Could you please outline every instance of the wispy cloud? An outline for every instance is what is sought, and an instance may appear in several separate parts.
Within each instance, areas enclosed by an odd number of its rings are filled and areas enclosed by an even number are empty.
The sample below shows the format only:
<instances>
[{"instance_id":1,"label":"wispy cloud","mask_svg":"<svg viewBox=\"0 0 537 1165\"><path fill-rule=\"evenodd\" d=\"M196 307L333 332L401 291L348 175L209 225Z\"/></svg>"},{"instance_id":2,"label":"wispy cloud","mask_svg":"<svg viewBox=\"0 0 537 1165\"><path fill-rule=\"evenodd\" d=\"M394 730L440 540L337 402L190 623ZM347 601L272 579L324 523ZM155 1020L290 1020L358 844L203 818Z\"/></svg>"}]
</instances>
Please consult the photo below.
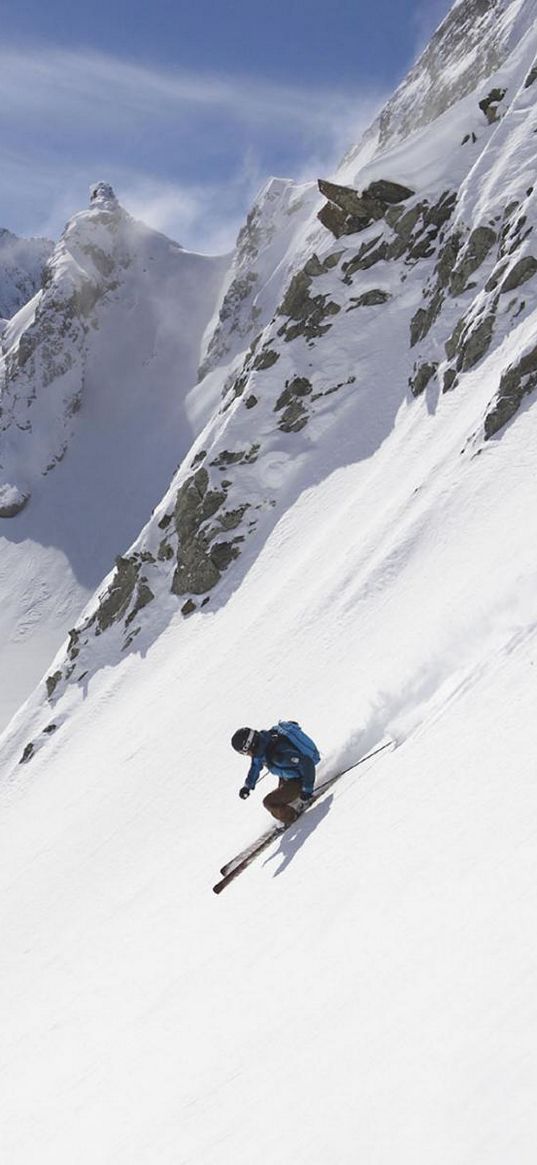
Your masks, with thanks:
<instances>
[{"instance_id":1,"label":"wispy cloud","mask_svg":"<svg viewBox=\"0 0 537 1165\"><path fill-rule=\"evenodd\" d=\"M57 233L67 216L86 202L87 185L99 176L115 184L124 203L136 213L142 209L151 223L193 247L227 247L257 188L272 173L293 177L315 176L313 168L331 169L350 143L358 139L378 108L380 95L342 88L337 90L275 84L257 77L197 74L153 68L97 53L42 48L30 51L0 49L0 156L2 163L0 224L25 233Z\"/></svg>"}]
</instances>

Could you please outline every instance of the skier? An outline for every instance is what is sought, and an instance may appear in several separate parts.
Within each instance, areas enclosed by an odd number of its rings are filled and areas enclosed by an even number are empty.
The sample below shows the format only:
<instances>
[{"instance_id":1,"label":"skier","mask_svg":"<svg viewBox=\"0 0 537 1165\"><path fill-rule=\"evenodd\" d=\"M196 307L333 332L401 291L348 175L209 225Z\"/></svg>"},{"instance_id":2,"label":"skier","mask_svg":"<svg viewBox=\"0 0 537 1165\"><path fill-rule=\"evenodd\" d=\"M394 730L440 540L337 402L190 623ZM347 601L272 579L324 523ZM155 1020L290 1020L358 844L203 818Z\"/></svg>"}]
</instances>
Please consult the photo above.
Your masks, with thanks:
<instances>
[{"instance_id":1,"label":"skier","mask_svg":"<svg viewBox=\"0 0 537 1165\"><path fill-rule=\"evenodd\" d=\"M240 799L246 799L254 789L263 767L279 777L279 786L264 798L263 805L275 819L286 825L292 825L312 796L315 779L315 766L321 758L314 743L294 721L281 721L269 730L255 730L247 727L238 729L233 735L231 743L236 752L252 757L246 781L239 791Z\"/></svg>"}]
</instances>

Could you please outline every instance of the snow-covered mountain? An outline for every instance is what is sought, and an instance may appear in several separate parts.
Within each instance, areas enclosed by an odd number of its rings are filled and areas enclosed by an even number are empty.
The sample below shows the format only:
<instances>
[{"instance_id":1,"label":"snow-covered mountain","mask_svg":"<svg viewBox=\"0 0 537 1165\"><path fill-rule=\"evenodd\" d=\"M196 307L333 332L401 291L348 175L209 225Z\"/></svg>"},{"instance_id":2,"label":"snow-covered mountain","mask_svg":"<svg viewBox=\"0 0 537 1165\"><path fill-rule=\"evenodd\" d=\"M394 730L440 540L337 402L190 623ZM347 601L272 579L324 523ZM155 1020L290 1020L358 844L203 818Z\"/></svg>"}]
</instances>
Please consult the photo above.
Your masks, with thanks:
<instances>
[{"instance_id":1,"label":"snow-covered mountain","mask_svg":"<svg viewBox=\"0 0 537 1165\"><path fill-rule=\"evenodd\" d=\"M0 332L8 319L31 299L41 287L45 265L53 249L54 243L44 238L21 239L4 228L0 228Z\"/></svg>"},{"instance_id":2,"label":"snow-covered mountain","mask_svg":"<svg viewBox=\"0 0 537 1165\"><path fill-rule=\"evenodd\" d=\"M271 182L249 216L228 271L215 270L196 344L202 379L180 395L191 429L175 424L169 444L180 464L141 530L91 598L39 685L2 736L1 826L4 996L10 1000L3 1027L4 1156L12 1162L198 1163L202 1165L305 1163L532 1165L535 1152L535 883L534 675L536 663L537 219L534 185L537 79L537 31L534 0L458 0L416 65L368 132L318 188ZM266 826L261 792L242 805L236 795L247 771L227 742L238 725L268 726L281 716L299 718L322 748L321 775L346 767L388 732L397 750L347 776L220 899L210 893L220 865ZM13 429L3 483L29 504L5 524L17 532L42 496L43 450L68 449L44 485L83 462L90 437L70 434L75 358L48 398L39 380L33 432L17 428L45 356L26 371L14 332L6 395ZM120 400L126 384L107 331L117 290L99 282L108 310L98 304L90 354L103 382L114 367ZM81 266L77 232L129 221L113 204L76 216L71 256ZM79 352L80 311L53 354ZM143 463L148 420L143 390L133 398L145 426L137 448ZM124 447L118 454L118 491L130 468ZM63 295L64 260L59 255L55 278ZM86 366L80 382L100 399ZM99 415L110 423L110 394ZM153 448L164 440L160 415Z\"/></svg>"},{"instance_id":3,"label":"snow-covered mountain","mask_svg":"<svg viewBox=\"0 0 537 1165\"><path fill-rule=\"evenodd\" d=\"M100 182L92 191L90 209L73 217L47 263L43 287L5 326L0 364L0 585L5 597L0 614L0 629L6 678L0 702L2 724L26 697L114 558L126 548L150 513L197 432L207 404L193 392L203 333L212 315L229 260L187 253L177 244L132 219L106 184Z\"/></svg>"}]
</instances>

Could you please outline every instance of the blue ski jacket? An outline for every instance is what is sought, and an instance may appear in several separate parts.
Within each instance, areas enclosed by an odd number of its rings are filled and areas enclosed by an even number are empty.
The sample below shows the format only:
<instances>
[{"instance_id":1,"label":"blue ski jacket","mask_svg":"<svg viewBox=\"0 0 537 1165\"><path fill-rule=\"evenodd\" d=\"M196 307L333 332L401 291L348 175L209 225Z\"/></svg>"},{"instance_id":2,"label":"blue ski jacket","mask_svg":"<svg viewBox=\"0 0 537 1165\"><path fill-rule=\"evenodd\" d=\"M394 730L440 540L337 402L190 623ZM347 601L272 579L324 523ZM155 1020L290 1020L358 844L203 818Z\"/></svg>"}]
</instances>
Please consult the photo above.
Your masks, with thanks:
<instances>
[{"instance_id":1,"label":"blue ski jacket","mask_svg":"<svg viewBox=\"0 0 537 1165\"><path fill-rule=\"evenodd\" d=\"M302 792L308 796L312 795L315 779L315 766L313 760L302 753L289 741L285 737L281 737L274 743L272 737L274 729L269 730L261 730L259 734L261 739L263 751L253 757L245 783L250 790L254 789L263 767L284 780L300 778L302 783Z\"/></svg>"}]
</instances>

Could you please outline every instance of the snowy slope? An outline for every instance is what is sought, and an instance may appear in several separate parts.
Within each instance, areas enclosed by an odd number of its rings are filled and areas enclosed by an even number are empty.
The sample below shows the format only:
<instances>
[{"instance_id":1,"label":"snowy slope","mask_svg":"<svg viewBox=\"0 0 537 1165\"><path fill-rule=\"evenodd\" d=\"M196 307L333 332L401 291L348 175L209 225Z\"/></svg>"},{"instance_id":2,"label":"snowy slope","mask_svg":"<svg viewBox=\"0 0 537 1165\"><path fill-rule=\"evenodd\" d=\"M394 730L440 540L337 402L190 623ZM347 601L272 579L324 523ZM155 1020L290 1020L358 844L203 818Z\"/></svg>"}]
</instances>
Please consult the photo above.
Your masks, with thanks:
<instances>
[{"instance_id":1,"label":"snowy slope","mask_svg":"<svg viewBox=\"0 0 537 1165\"><path fill-rule=\"evenodd\" d=\"M45 265L53 249L53 242L42 238L22 239L4 228L0 228L0 319L8 320L35 295L41 286Z\"/></svg>"},{"instance_id":2,"label":"snowy slope","mask_svg":"<svg viewBox=\"0 0 537 1165\"><path fill-rule=\"evenodd\" d=\"M4 356L0 364L2 412L0 443L0 591L5 596L0 615L5 680L0 689L0 721L3 725L34 686L99 580L133 538L159 499L184 451L189 447L203 416L203 404L190 407L185 398L195 382L201 343L228 261L187 253L175 243L132 219L118 204L112 192L101 183L89 209L73 217L48 264L47 286L11 319L3 335Z\"/></svg>"},{"instance_id":3,"label":"snowy slope","mask_svg":"<svg viewBox=\"0 0 537 1165\"><path fill-rule=\"evenodd\" d=\"M0 1151L13 1164L112 1161L117 1165L244 1165L248 1162L366 1165L532 1165L535 1154L535 913L537 801L534 778L537 597L535 582L537 411L535 208L532 178L537 82L534 5L520 0L489 6L461 0L390 107L392 128L415 90L415 122L380 140L378 124L323 192L323 198L281 251L291 280L249 351L226 349L233 361L201 382L197 433L156 513L92 599L69 642L2 738L0 907L3 938ZM297 716L322 748L321 775L346 766L389 731L399 742L394 753L355 771L219 899L210 893L220 865L266 825L261 801L271 778L243 805L236 796L246 769L227 741L238 724L267 726L280 716ZM435 67L445 96L432 118L423 115ZM467 33L480 10L479 38Z\"/></svg>"}]
</instances>

